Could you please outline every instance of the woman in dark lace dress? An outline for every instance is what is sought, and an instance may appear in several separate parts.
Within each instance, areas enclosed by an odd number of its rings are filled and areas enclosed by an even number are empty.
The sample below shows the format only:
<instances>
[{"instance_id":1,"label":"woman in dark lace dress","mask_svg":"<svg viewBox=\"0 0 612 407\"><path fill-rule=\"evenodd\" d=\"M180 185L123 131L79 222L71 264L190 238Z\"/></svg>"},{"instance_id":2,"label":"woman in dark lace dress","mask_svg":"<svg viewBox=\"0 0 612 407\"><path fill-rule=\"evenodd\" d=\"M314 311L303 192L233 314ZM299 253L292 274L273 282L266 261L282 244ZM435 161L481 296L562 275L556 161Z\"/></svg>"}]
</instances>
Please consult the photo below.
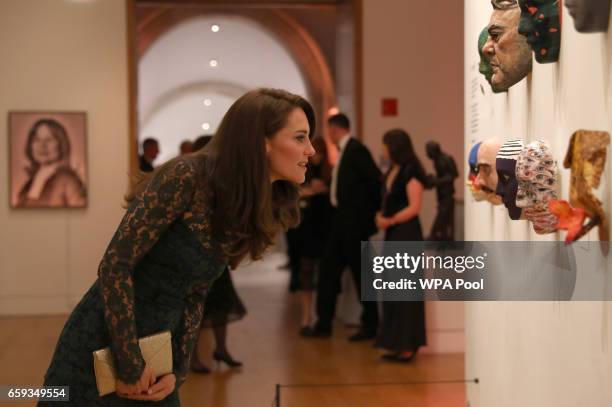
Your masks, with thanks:
<instances>
[{"instance_id":1,"label":"woman in dark lace dress","mask_svg":"<svg viewBox=\"0 0 612 407\"><path fill-rule=\"evenodd\" d=\"M382 211L377 214L376 222L379 228L385 231L385 241L419 241L423 240L419 218L425 174L421 164L414 151L409 135L401 129L387 131L383 137L383 153L392 164L385 176L382 194L383 198ZM391 351L382 358L391 361L408 362L414 357L419 347L426 344L424 301L383 301L383 318L375 346Z\"/></svg>"},{"instance_id":2,"label":"woman in dark lace dress","mask_svg":"<svg viewBox=\"0 0 612 407\"><path fill-rule=\"evenodd\" d=\"M315 153L309 139L314 130L314 113L308 102L300 97L281 90L259 89L245 94L230 107L209 147L201 152L172 160L141 181L127 197L128 209L102 259L98 272L98 278L73 311L62 331L44 381L44 386L70 386L70 406L179 406L178 388L185 380L193 347L199 331L206 294L211 284L228 266L235 267L246 255L258 260L279 231L294 226L298 221L298 185L304 181L308 159ZM172 335L173 373L157 378L146 364L138 345L138 338L169 329ZM116 375L116 392L103 397L98 396L94 374L92 351L111 345ZM55 404L41 401L39 407Z\"/></svg>"},{"instance_id":3,"label":"woman in dark lace dress","mask_svg":"<svg viewBox=\"0 0 612 407\"><path fill-rule=\"evenodd\" d=\"M246 309L243 304L234 287L229 268L226 269L219 278L213 283L208 293L204 307L204 313L201 329L212 328L215 339L216 347L212 357L216 360L225 362L231 367L241 367L242 363L233 359L230 354L227 348L227 324L242 319L246 314ZM190 367L192 371L199 373L210 373L210 369L201 362L198 355L203 354L202 350L205 346L204 336L202 330L198 336L191 360ZM192 146L194 152L201 150L211 141L213 136L209 135L202 135L195 140Z\"/></svg>"}]
</instances>

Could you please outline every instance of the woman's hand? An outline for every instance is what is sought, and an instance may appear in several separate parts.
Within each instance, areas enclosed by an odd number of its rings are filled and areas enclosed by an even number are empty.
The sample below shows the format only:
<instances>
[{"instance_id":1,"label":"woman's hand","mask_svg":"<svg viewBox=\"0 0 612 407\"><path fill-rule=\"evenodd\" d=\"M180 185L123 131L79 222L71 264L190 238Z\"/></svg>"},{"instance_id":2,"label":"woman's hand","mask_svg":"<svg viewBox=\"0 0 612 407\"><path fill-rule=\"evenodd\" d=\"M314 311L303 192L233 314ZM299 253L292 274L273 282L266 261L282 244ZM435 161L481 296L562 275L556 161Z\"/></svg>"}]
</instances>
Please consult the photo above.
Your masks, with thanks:
<instances>
[{"instance_id":1,"label":"woman's hand","mask_svg":"<svg viewBox=\"0 0 612 407\"><path fill-rule=\"evenodd\" d=\"M391 218L384 217L381 213L382 212L377 212L375 221L378 229L381 230L385 230L393 224L391 220Z\"/></svg>"},{"instance_id":2,"label":"woman's hand","mask_svg":"<svg viewBox=\"0 0 612 407\"><path fill-rule=\"evenodd\" d=\"M174 391L176 382L176 376L172 373L159 377L159 380L152 385L147 391L141 394L125 396L127 398L135 400L152 401L160 401L164 399Z\"/></svg>"},{"instance_id":3,"label":"woman's hand","mask_svg":"<svg viewBox=\"0 0 612 407\"><path fill-rule=\"evenodd\" d=\"M326 184L320 179L316 178L312 180L310 185L313 193L314 194L319 194L327 192L327 188Z\"/></svg>"},{"instance_id":4,"label":"woman's hand","mask_svg":"<svg viewBox=\"0 0 612 407\"><path fill-rule=\"evenodd\" d=\"M136 383L132 384L128 384L124 382L119 379L116 380L116 393L121 397L129 397L129 396L141 394L149 389L149 387L155 383L156 379L155 375L153 371L146 363L142 374L140 378Z\"/></svg>"}]
</instances>

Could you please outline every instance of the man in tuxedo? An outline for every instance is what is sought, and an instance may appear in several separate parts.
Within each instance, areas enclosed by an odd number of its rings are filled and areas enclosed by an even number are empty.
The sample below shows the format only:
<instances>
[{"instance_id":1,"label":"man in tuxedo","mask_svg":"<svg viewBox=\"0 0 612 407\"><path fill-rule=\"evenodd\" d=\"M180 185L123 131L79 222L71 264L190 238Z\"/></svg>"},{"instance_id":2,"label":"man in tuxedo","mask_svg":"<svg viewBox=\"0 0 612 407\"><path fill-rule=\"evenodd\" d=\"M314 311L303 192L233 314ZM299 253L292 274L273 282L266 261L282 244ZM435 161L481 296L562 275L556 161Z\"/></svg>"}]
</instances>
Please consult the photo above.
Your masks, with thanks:
<instances>
[{"instance_id":1,"label":"man in tuxedo","mask_svg":"<svg viewBox=\"0 0 612 407\"><path fill-rule=\"evenodd\" d=\"M333 170L330 192L330 199L333 207L332 226L325 253L321 261L317 292L316 310L318 319L313 328L302 333L305 337L330 337L332 332L332 321L334 317L337 297L341 289L341 275L344 268L348 265L351 271L362 305L361 329L348 339L352 341L368 340L376 336L378 324L377 302L366 302L361 300L361 241L367 241L377 230L375 223L375 213L380 208L381 192L381 174L368 150L361 142L351 137L349 120L346 115L340 113L330 117L328 121L330 140L339 147L339 160Z\"/></svg>"},{"instance_id":2,"label":"man in tuxedo","mask_svg":"<svg viewBox=\"0 0 612 407\"><path fill-rule=\"evenodd\" d=\"M146 138L142 144L143 154L139 156L139 165L140 171L145 172L153 172L154 170L153 162L160 152L159 148L159 144L157 140L153 138Z\"/></svg>"}]
</instances>

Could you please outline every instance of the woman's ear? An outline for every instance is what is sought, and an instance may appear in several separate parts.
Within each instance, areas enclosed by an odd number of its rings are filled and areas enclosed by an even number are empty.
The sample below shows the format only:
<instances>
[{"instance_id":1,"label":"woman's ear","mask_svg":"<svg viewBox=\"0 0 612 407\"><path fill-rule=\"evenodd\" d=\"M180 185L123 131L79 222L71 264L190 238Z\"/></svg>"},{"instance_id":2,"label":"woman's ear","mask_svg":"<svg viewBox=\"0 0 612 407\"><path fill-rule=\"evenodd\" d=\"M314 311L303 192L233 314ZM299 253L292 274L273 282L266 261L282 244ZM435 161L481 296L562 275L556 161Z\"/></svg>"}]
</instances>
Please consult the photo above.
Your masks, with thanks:
<instances>
[{"instance_id":1,"label":"woman's ear","mask_svg":"<svg viewBox=\"0 0 612 407\"><path fill-rule=\"evenodd\" d=\"M268 138L265 138L265 142L266 154L269 154L271 148L270 141Z\"/></svg>"}]
</instances>

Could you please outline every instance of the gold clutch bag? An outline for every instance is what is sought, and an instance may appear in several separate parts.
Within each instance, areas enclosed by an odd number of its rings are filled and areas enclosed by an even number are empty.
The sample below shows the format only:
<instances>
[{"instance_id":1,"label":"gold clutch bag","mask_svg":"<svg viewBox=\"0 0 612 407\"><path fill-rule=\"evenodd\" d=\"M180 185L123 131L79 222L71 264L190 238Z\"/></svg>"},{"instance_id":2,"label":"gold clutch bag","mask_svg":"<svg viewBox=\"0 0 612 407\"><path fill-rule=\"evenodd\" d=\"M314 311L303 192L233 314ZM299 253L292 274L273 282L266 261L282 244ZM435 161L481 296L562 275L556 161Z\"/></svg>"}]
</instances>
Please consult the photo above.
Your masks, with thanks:
<instances>
[{"instance_id":1,"label":"gold clutch bag","mask_svg":"<svg viewBox=\"0 0 612 407\"><path fill-rule=\"evenodd\" d=\"M142 355L147 364L153 371L157 377L171 373L173 369L172 357L171 334L169 330L138 339ZM115 391L116 379L117 378L113 362L113 358L110 347L93 351L95 379L100 397L109 394Z\"/></svg>"}]
</instances>

